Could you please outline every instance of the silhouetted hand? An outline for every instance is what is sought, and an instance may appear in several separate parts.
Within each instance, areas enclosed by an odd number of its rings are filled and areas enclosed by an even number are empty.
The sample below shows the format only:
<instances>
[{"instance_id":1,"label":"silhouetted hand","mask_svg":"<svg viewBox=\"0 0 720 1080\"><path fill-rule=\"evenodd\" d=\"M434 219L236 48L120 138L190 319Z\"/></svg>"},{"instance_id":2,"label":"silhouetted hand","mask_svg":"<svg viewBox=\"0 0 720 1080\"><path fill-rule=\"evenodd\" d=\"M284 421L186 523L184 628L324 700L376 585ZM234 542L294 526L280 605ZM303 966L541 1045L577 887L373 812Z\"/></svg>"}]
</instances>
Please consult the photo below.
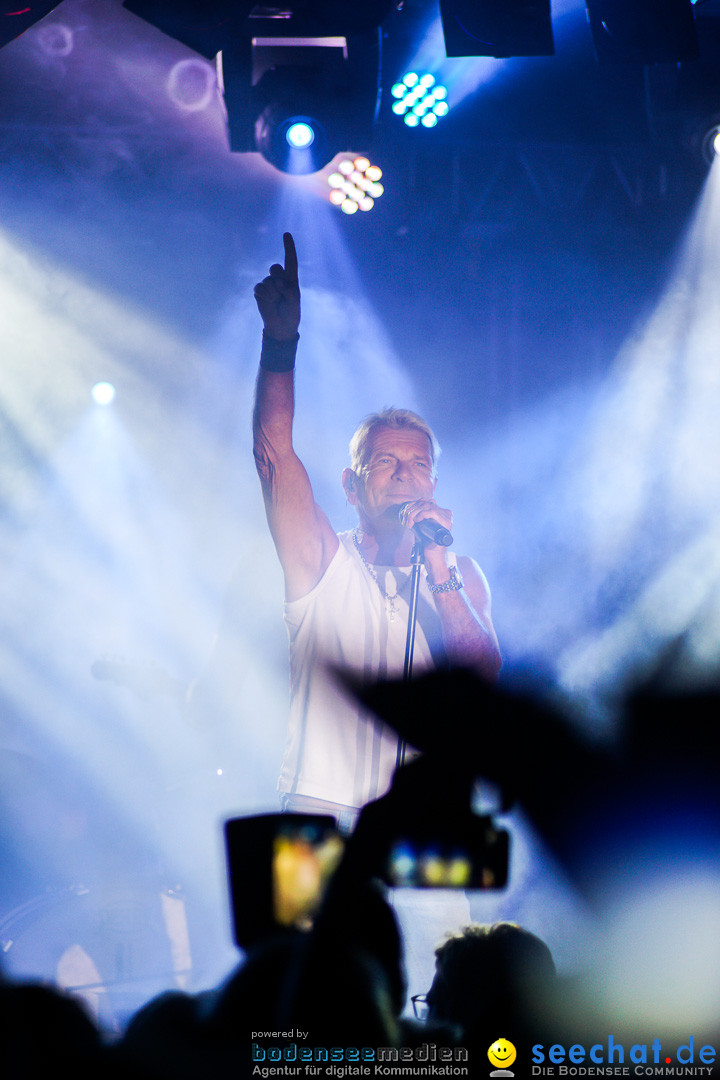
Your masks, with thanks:
<instances>
[{"instance_id":1,"label":"silhouetted hand","mask_svg":"<svg viewBox=\"0 0 720 1080\"><path fill-rule=\"evenodd\" d=\"M278 341L292 340L297 336L300 319L300 293L298 279L298 263L294 241L290 233L284 233L283 238L285 259L284 266L273 264L270 268L269 275L255 286L254 294L266 333L271 338Z\"/></svg>"}]
</instances>

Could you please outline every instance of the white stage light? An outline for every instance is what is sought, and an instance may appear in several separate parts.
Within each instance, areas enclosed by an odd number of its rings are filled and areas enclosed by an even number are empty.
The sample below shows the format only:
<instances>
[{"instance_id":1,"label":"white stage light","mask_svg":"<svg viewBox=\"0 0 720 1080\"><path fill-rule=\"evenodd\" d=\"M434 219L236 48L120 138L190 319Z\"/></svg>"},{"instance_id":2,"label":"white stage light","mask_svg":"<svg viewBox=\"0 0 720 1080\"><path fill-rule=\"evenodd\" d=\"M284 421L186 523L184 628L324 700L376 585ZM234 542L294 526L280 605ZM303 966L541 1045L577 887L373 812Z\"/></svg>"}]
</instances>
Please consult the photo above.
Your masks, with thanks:
<instances>
[{"instance_id":1,"label":"white stage light","mask_svg":"<svg viewBox=\"0 0 720 1080\"><path fill-rule=\"evenodd\" d=\"M92 387L91 395L96 404L101 405L109 405L114 399L116 395L115 387L110 382L99 382Z\"/></svg>"},{"instance_id":2,"label":"white stage light","mask_svg":"<svg viewBox=\"0 0 720 1080\"><path fill-rule=\"evenodd\" d=\"M383 184L379 183L383 171L376 165L372 165L367 157L359 156L352 160L346 159L339 163L336 170L328 176L328 183L331 189L329 196L330 201L341 209L345 214L352 215L359 209L366 212L372 209L376 201L384 192Z\"/></svg>"}]
</instances>

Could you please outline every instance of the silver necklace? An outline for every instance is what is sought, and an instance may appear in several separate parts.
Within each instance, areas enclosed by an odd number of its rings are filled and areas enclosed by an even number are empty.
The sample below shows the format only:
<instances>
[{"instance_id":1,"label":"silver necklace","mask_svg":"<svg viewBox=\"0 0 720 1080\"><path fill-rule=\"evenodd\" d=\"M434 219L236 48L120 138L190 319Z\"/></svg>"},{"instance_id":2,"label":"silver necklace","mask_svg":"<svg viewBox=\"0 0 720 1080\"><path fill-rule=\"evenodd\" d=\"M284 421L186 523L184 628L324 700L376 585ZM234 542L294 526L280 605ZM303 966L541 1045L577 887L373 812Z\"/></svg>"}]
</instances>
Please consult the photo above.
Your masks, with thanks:
<instances>
[{"instance_id":1,"label":"silver necklace","mask_svg":"<svg viewBox=\"0 0 720 1080\"><path fill-rule=\"evenodd\" d=\"M362 551L360 546L362 534L357 526L353 531L352 535L353 543L364 566L367 571L376 584L385 601L386 608L390 622L394 622L398 612L397 602L401 594L409 583L409 577L398 590L396 578L396 590L394 594L389 594L380 582L379 577L374 567L369 562Z\"/></svg>"}]
</instances>

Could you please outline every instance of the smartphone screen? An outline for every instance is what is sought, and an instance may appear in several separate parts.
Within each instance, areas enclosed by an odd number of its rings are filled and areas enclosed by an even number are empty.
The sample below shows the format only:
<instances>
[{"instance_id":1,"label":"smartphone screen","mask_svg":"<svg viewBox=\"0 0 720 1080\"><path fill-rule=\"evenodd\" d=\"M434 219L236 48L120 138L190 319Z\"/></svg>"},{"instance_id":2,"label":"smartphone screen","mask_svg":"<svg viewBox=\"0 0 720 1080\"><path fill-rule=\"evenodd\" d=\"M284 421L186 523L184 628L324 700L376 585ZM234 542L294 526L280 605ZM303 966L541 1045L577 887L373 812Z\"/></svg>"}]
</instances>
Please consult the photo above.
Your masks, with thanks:
<instances>
[{"instance_id":1,"label":"smartphone screen","mask_svg":"<svg viewBox=\"0 0 720 1080\"><path fill-rule=\"evenodd\" d=\"M337 829L335 819L330 815L284 814L278 813L231 819L224 824L225 843L233 935L236 944L245 949L264 940L281 929L308 929L321 903L328 883L342 856L345 842Z\"/></svg>"},{"instance_id":2,"label":"smartphone screen","mask_svg":"<svg viewBox=\"0 0 720 1080\"><path fill-rule=\"evenodd\" d=\"M280 926L308 929L325 893L327 885L342 856L345 843L333 824L295 821L280 824L274 840L272 871L274 918Z\"/></svg>"},{"instance_id":3,"label":"smartphone screen","mask_svg":"<svg viewBox=\"0 0 720 1080\"><path fill-rule=\"evenodd\" d=\"M385 878L388 884L398 888L441 888L474 890L503 888L507 885L509 857L509 835L506 830L496 827L488 817L454 824L452 829L418 829L414 834L395 837L390 846Z\"/></svg>"}]
</instances>

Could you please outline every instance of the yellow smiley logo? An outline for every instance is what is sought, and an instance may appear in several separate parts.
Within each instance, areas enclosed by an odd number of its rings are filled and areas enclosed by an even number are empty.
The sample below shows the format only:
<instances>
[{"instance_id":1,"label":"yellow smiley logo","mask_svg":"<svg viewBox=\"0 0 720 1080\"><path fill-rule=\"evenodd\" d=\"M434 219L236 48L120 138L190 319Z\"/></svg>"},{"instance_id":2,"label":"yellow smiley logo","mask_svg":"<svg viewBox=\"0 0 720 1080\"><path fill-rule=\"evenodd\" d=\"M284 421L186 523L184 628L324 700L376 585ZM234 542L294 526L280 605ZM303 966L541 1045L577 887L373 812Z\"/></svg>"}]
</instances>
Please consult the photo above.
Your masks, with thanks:
<instances>
[{"instance_id":1,"label":"yellow smiley logo","mask_svg":"<svg viewBox=\"0 0 720 1080\"><path fill-rule=\"evenodd\" d=\"M513 1064L516 1058L516 1050L513 1044L505 1039L497 1039L490 1047L488 1051L488 1057L491 1064L496 1067L501 1068L506 1068Z\"/></svg>"}]
</instances>

